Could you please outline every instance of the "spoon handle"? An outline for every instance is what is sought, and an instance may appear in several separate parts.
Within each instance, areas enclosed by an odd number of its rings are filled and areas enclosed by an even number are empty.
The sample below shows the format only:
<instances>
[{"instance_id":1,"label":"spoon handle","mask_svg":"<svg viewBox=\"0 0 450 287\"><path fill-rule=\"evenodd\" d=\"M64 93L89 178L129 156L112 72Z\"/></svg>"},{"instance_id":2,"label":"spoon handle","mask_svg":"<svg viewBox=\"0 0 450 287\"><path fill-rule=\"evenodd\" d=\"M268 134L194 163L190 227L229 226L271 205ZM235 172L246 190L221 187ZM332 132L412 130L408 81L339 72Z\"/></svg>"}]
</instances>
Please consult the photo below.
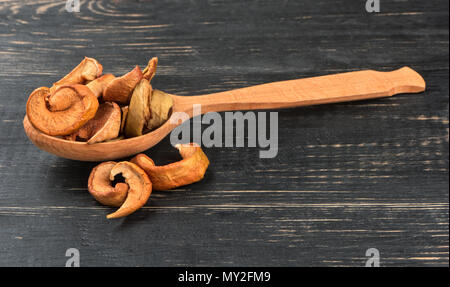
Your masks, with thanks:
<instances>
[{"instance_id":1,"label":"spoon handle","mask_svg":"<svg viewBox=\"0 0 450 287\"><path fill-rule=\"evenodd\" d=\"M284 108L332 103L352 101L384 97L390 96L401 93L416 93L424 91L426 86L424 79L415 71L407 66L400 69L388 72L381 72L370 70L351 72L308 78L269 83L212 94L188 97L176 97L180 110L192 114L193 104L201 104L201 113L240 110L269 109Z\"/></svg>"}]
</instances>

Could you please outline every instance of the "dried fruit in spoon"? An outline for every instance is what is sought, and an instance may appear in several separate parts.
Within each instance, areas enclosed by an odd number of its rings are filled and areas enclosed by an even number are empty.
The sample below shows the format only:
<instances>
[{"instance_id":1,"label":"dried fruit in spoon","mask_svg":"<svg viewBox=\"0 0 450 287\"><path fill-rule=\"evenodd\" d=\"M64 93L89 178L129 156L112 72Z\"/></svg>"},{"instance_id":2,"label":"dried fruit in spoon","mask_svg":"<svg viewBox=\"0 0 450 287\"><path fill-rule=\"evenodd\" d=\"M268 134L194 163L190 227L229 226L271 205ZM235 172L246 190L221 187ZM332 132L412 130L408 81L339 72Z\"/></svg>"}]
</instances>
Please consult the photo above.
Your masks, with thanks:
<instances>
[{"instance_id":1,"label":"dried fruit in spoon","mask_svg":"<svg viewBox=\"0 0 450 287\"><path fill-rule=\"evenodd\" d=\"M122 134L124 130L125 125L127 116L128 114L129 107L127 106L123 106L121 109L122 113L122 117L121 121L120 132Z\"/></svg>"},{"instance_id":2,"label":"dried fruit in spoon","mask_svg":"<svg viewBox=\"0 0 450 287\"><path fill-rule=\"evenodd\" d=\"M203 178L206 171L209 165L209 160L202 150L200 146L194 143L187 144L183 144L175 145L183 159L177 162L162 166L156 166L151 158L150 158L144 154L139 154L130 161L141 167L148 175L152 183L154 190L166 190L193 183L199 181Z\"/></svg>"},{"instance_id":3,"label":"dried fruit in spoon","mask_svg":"<svg viewBox=\"0 0 450 287\"><path fill-rule=\"evenodd\" d=\"M143 72L143 78L135 88L131 98L125 125L124 133L126 137L133 137L140 136L144 133L155 129L162 125L168 119L173 103L172 96L158 90L152 91L152 88L149 82L155 76L158 60L156 57L150 60Z\"/></svg>"},{"instance_id":4,"label":"dried fruit in spoon","mask_svg":"<svg viewBox=\"0 0 450 287\"><path fill-rule=\"evenodd\" d=\"M53 85L50 89L50 94L56 91L58 87L65 85L80 84L84 84L88 81L92 81L101 75L103 70L102 65L98 61L93 58L85 57L80 64L75 67L71 72L55 83Z\"/></svg>"},{"instance_id":5,"label":"dried fruit in spoon","mask_svg":"<svg viewBox=\"0 0 450 287\"><path fill-rule=\"evenodd\" d=\"M88 144L91 144L117 138L119 135L121 120L121 109L116 103L106 102L99 105L96 115L77 131L73 134L77 137L87 141Z\"/></svg>"},{"instance_id":6,"label":"dried fruit in spoon","mask_svg":"<svg viewBox=\"0 0 450 287\"><path fill-rule=\"evenodd\" d=\"M149 60L147 67L143 70L143 78L147 79L150 82L156 73L157 66L158 62L158 58L157 57L153 57L153 58Z\"/></svg>"},{"instance_id":7,"label":"dried fruit in spoon","mask_svg":"<svg viewBox=\"0 0 450 287\"><path fill-rule=\"evenodd\" d=\"M128 107L128 111L124 130L125 136L130 137L141 136L144 126L150 118L150 97L152 88L148 80L142 79L137 85L133 92L130 103Z\"/></svg>"},{"instance_id":8,"label":"dried fruit in spoon","mask_svg":"<svg viewBox=\"0 0 450 287\"><path fill-rule=\"evenodd\" d=\"M134 89L137 84L141 81L142 77L142 72L139 66L136 66L133 70L126 74L120 77L114 79L106 85L103 91L103 99L106 101L115 102L119 104L127 105L130 101L131 96Z\"/></svg>"},{"instance_id":9,"label":"dried fruit in spoon","mask_svg":"<svg viewBox=\"0 0 450 287\"><path fill-rule=\"evenodd\" d=\"M26 112L28 118L33 125L35 127L44 133L53 136L68 135L73 133L95 116L99 105L97 98L88 87L78 84L75 85L61 86L52 94L50 94L50 89L46 87L42 87L35 90L31 93L27 102Z\"/></svg>"},{"instance_id":10,"label":"dried fruit in spoon","mask_svg":"<svg viewBox=\"0 0 450 287\"><path fill-rule=\"evenodd\" d=\"M153 90L152 93L150 103L150 108L151 112L150 117L146 124L146 128L149 132L159 127L167 121L170 115L173 104L173 100L171 96L159 90Z\"/></svg>"},{"instance_id":11,"label":"dried fruit in spoon","mask_svg":"<svg viewBox=\"0 0 450 287\"><path fill-rule=\"evenodd\" d=\"M116 78L114 75L110 74L106 74L86 84L86 86L90 88L92 92L96 95L97 98L100 98L102 96L103 90L109 82L110 82Z\"/></svg>"},{"instance_id":12,"label":"dried fruit in spoon","mask_svg":"<svg viewBox=\"0 0 450 287\"><path fill-rule=\"evenodd\" d=\"M120 77L109 74L101 75L103 71L102 65L92 58L85 57L83 61L68 74L50 88L44 88L38 89L33 92L27 105L27 113L32 124L46 134L61 136L65 139L73 141L82 140L90 144L104 141L117 140L126 137L135 137L159 127L168 119L173 104L171 96L160 91L152 92L150 82L156 73L159 58L155 57L149 60L147 66L142 72L138 65L131 71ZM120 123L117 125L117 104L122 106ZM107 102L97 111L99 102ZM98 100L97 102L92 99L92 93ZM79 94L79 96L72 95L73 91ZM85 94L89 96L82 100ZM117 135L117 126L120 131ZM49 112L45 112L45 106ZM68 89L73 86L72 91Z\"/></svg>"}]
</instances>

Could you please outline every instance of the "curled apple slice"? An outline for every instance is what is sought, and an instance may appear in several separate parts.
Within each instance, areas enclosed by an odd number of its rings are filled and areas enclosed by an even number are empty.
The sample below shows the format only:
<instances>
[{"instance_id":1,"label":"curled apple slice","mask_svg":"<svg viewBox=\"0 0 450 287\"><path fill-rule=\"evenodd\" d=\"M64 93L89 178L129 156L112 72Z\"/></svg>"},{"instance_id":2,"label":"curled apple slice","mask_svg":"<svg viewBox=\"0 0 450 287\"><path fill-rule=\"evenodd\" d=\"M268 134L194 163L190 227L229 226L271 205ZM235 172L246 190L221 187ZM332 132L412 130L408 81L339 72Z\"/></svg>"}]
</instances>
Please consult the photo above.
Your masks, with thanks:
<instances>
[{"instance_id":1,"label":"curled apple slice","mask_svg":"<svg viewBox=\"0 0 450 287\"><path fill-rule=\"evenodd\" d=\"M31 93L27 102L26 112L28 118L34 127L46 134L54 136L60 136L69 135L73 133L95 116L99 105L98 101L96 97L89 88L83 85L77 84L75 85L61 86L52 95L48 87L42 87L35 90Z\"/></svg>"}]
</instances>

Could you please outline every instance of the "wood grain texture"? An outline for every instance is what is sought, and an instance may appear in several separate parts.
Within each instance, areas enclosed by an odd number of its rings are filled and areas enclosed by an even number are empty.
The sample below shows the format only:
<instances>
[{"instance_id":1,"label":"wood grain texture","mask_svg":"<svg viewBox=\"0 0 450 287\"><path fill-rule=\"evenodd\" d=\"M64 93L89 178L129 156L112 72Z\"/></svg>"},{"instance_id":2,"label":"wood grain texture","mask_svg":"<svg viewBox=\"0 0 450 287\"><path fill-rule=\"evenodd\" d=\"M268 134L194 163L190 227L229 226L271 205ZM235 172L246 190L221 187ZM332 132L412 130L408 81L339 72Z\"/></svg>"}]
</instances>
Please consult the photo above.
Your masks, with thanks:
<instances>
[{"instance_id":1,"label":"wood grain texture","mask_svg":"<svg viewBox=\"0 0 450 287\"><path fill-rule=\"evenodd\" d=\"M0 266L65 266L67 248L79 248L82 266L364 266L366 249L374 247L380 249L382 266L449 266L448 114L449 76L448 1L382 1L381 13L366 14L364 1L226 1L218 0L170 1L81 1L81 13L66 13L63 1L38 0L24 1L0 1L0 219ZM368 69L389 71L408 66L422 74L427 84L426 93L401 95L391 98L279 110L279 150L276 159L260 159L256 148L208 148L204 151L212 162L203 181L171 192L154 192L142 210L122 220L108 221L104 217L113 210L98 204L87 192L87 180L90 170L97 163L85 163L58 158L36 148L26 137L22 125L27 97L38 86L49 85L71 70L85 55L98 59L106 71L121 76L137 64L144 66L153 55L159 58L158 74L152 81L154 87L181 96L215 93L265 83ZM178 158L167 138L146 152L160 165Z\"/></svg>"},{"instance_id":2,"label":"wood grain texture","mask_svg":"<svg viewBox=\"0 0 450 287\"><path fill-rule=\"evenodd\" d=\"M408 67L404 67L395 71L381 72L370 70L333 74L314 77L269 83L211 94L191 97L174 97L174 106L182 106L181 110L193 116L193 105L200 104L202 108L202 113L225 111L290 108L324 104L346 102L371 99L392 96L396 94L424 92L426 85L423 78L415 71Z\"/></svg>"}]
</instances>

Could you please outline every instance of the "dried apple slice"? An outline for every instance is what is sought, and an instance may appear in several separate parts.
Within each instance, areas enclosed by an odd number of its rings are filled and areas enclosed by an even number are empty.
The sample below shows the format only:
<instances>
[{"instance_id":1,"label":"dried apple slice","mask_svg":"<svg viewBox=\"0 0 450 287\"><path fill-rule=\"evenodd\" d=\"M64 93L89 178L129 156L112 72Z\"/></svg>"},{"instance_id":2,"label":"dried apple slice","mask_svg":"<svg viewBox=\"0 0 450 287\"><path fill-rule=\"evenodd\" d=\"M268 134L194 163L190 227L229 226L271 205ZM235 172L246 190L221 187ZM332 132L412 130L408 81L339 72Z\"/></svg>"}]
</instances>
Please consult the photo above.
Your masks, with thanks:
<instances>
[{"instance_id":1,"label":"dried apple slice","mask_svg":"<svg viewBox=\"0 0 450 287\"><path fill-rule=\"evenodd\" d=\"M94 168L91 173L88 182L88 190L93 197L102 204L110 206L120 206L118 210L111 214L107 215L107 219L124 217L134 212L143 206L147 201L152 191L152 184L147 175L140 167L130 162L125 161L117 163L112 161L102 163ZM117 183L114 187L111 185L117 174L121 174L125 180L125 183Z\"/></svg>"},{"instance_id":2,"label":"dried apple slice","mask_svg":"<svg viewBox=\"0 0 450 287\"><path fill-rule=\"evenodd\" d=\"M110 176L111 182L117 174L122 174L125 180L129 187L128 193L126 199L117 211L111 214L107 215L108 219L124 217L134 212L143 206L147 201L152 191L152 184L146 173L138 166L130 162L123 161L118 163L111 169Z\"/></svg>"},{"instance_id":3,"label":"dried apple slice","mask_svg":"<svg viewBox=\"0 0 450 287\"><path fill-rule=\"evenodd\" d=\"M121 109L116 103L106 102L100 105L97 112L95 116L90 120L75 133L77 137L87 141L88 144L91 144L101 142L112 139L117 138L119 135L121 120Z\"/></svg>"},{"instance_id":4,"label":"dried apple slice","mask_svg":"<svg viewBox=\"0 0 450 287\"><path fill-rule=\"evenodd\" d=\"M62 86L57 89L52 95L48 87L42 87L35 90L31 93L27 102L26 112L29 120L39 130L46 134L54 136L63 136L72 134L87 122L94 117L97 111L99 104L97 99L90 89L83 85L77 84L76 85Z\"/></svg>"},{"instance_id":5,"label":"dried apple slice","mask_svg":"<svg viewBox=\"0 0 450 287\"><path fill-rule=\"evenodd\" d=\"M130 102L127 115L124 131L126 137L134 137L142 135L143 128L150 117L150 97L152 88L148 80L142 79L136 86L133 92Z\"/></svg>"},{"instance_id":6,"label":"dried apple slice","mask_svg":"<svg viewBox=\"0 0 450 287\"><path fill-rule=\"evenodd\" d=\"M114 75L110 74L106 74L86 84L87 88L88 86L97 98L98 98L102 96L103 90L107 84L116 78Z\"/></svg>"},{"instance_id":7,"label":"dried apple slice","mask_svg":"<svg viewBox=\"0 0 450 287\"><path fill-rule=\"evenodd\" d=\"M207 157L203 152L200 146L194 143L187 144L176 145L176 147L179 151L183 159L177 162L162 166L156 166L151 158L150 158L144 154L137 154L131 161L139 166L146 172L150 179L154 190L167 190L199 181L203 178L206 171L209 165L209 161Z\"/></svg>"},{"instance_id":8,"label":"dried apple slice","mask_svg":"<svg viewBox=\"0 0 450 287\"><path fill-rule=\"evenodd\" d=\"M88 180L88 189L91 195L99 202L104 205L113 206L117 207L122 205L126 198L129 188L129 186L125 183L118 183L113 187L111 184L110 176L112 168L118 163L112 161L111 161L101 163L92 170Z\"/></svg>"},{"instance_id":9,"label":"dried apple slice","mask_svg":"<svg viewBox=\"0 0 450 287\"><path fill-rule=\"evenodd\" d=\"M142 72L139 66L136 66L133 70L126 74L113 80L106 85L103 91L103 99L106 101L114 102L125 105L129 103L133 91L136 85L141 81L142 77Z\"/></svg>"},{"instance_id":10,"label":"dried apple slice","mask_svg":"<svg viewBox=\"0 0 450 287\"><path fill-rule=\"evenodd\" d=\"M158 59L157 57L153 57L153 58L149 60L147 67L143 70L143 78L147 79L150 82L156 73L158 61Z\"/></svg>"},{"instance_id":11,"label":"dried apple slice","mask_svg":"<svg viewBox=\"0 0 450 287\"><path fill-rule=\"evenodd\" d=\"M80 64L75 67L71 72L58 81L54 83L50 89L50 93L54 93L60 86L67 85L80 84L84 84L88 81L92 81L101 75L103 70L103 66L99 62L93 58L85 57Z\"/></svg>"},{"instance_id":12,"label":"dried apple slice","mask_svg":"<svg viewBox=\"0 0 450 287\"><path fill-rule=\"evenodd\" d=\"M151 116L150 117L146 124L146 130L151 131L159 127L166 122L170 115L173 104L173 100L171 96L159 90L153 90L152 93L150 103Z\"/></svg>"},{"instance_id":13,"label":"dried apple slice","mask_svg":"<svg viewBox=\"0 0 450 287\"><path fill-rule=\"evenodd\" d=\"M126 119L128 114L129 106L123 106L122 108L121 106L122 116L120 130L121 135L123 133L126 122Z\"/></svg>"}]
</instances>

